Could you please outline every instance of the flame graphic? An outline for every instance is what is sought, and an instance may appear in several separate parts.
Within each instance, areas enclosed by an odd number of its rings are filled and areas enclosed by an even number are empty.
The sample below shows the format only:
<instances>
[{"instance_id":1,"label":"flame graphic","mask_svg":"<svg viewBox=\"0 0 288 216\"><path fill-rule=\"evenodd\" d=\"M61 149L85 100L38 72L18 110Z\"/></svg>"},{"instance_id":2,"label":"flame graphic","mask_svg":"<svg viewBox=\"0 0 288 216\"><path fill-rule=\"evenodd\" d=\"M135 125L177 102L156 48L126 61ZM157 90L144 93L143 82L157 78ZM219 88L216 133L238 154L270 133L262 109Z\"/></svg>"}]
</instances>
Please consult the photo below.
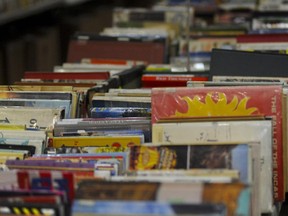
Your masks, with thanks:
<instances>
[{"instance_id":1,"label":"flame graphic","mask_svg":"<svg viewBox=\"0 0 288 216\"><path fill-rule=\"evenodd\" d=\"M216 93L218 96L218 98L213 97L213 93L208 93L205 98L204 102L201 101L201 97L197 95L192 99L187 96L180 98L187 103L188 107L188 112L182 113L177 110L175 111L175 115L171 117L188 117L195 116L193 117L210 116L248 116L256 113L259 110L255 107L247 108L247 103L250 99L249 97L245 97L239 101L238 97L234 96L230 103L227 102L227 96L223 93Z\"/></svg>"}]
</instances>

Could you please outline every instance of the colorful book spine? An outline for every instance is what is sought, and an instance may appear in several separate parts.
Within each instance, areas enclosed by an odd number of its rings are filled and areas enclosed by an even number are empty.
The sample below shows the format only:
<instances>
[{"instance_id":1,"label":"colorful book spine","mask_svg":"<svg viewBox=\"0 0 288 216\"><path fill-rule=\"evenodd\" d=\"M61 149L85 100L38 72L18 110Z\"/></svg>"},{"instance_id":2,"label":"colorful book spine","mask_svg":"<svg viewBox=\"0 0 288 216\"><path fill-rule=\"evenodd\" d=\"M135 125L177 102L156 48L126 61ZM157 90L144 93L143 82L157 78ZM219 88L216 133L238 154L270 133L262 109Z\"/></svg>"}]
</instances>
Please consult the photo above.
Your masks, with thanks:
<instances>
[{"instance_id":1,"label":"colorful book spine","mask_svg":"<svg viewBox=\"0 0 288 216\"><path fill-rule=\"evenodd\" d=\"M117 118L122 117L151 117L151 108L144 108L138 107L140 108L134 107L93 107L95 108L91 108L90 114L91 118L108 118L108 117L112 118L117 117Z\"/></svg>"}]
</instances>

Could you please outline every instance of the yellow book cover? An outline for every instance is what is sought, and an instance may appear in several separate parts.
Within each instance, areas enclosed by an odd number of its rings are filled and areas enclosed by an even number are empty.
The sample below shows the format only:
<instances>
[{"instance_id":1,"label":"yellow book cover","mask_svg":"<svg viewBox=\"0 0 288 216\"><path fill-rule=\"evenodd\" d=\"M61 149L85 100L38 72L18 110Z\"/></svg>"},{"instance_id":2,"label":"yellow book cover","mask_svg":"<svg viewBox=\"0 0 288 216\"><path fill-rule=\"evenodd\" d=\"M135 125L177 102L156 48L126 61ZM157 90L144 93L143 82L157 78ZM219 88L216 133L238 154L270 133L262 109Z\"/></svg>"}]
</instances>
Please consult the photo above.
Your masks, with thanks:
<instances>
[{"instance_id":1,"label":"yellow book cover","mask_svg":"<svg viewBox=\"0 0 288 216\"><path fill-rule=\"evenodd\" d=\"M94 146L107 147L111 146L116 147L126 147L134 145L139 145L143 143L144 137L142 136L75 136L71 137L50 137L48 143L49 147L59 148L64 146L67 147L90 147Z\"/></svg>"}]
</instances>

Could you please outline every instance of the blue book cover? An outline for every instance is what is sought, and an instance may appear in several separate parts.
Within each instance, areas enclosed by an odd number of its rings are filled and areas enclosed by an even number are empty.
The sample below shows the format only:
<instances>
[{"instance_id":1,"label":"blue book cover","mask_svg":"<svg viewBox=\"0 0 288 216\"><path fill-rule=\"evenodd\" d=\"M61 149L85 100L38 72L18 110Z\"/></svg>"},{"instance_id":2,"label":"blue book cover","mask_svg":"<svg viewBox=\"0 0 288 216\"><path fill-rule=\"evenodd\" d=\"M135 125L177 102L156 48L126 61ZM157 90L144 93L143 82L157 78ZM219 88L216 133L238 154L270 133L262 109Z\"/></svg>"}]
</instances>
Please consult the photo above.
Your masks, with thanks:
<instances>
[{"instance_id":1,"label":"blue book cover","mask_svg":"<svg viewBox=\"0 0 288 216\"><path fill-rule=\"evenodd\" d=\"M164 202L144 201L93 201L75 200L73 204L72 211L72 215L74 216L87 213L98 215L123 215L149 215L149 216L153 215L172 216L180 215L203 216L222 216L226 215L226 207L222 204L172 204Z\"/></svg>"},{"instance_id":2,"label":"blue book cover","mask_svg":"<svg viewBox=\"0 0 288 216\"><path fill-rule=\"evenodd\" d=\"M92 109L91 107L90 114L91 118L100 118L117 117L115 118L124 117L151 117L151 108L133 107L93 107Z\"/></svg>"}]
</instances>

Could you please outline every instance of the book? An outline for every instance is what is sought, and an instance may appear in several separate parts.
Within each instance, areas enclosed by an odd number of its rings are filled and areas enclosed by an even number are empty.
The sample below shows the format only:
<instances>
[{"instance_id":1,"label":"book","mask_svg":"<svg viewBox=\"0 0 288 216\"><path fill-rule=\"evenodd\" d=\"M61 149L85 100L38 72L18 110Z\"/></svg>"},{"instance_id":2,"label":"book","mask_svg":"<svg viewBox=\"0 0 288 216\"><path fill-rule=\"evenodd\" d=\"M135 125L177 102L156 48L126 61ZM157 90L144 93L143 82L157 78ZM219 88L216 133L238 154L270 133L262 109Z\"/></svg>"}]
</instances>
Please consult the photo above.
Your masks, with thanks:
<instances>
[{"instance_id":1,"label":"book","mask_svg":"<svg viewBox=\"0 0 288 216\"><path fill-rule=\"evenodd\" d=\"M234 116L245 116L262 115L272 117L273 122L273 152L272 150L273 158L273 183L274 199L279 201L284 199L283 157L283 152L282 113L282 86L238 86L218 87L191 88L159 88L152 89L151 103L152 109L152 125L162 118L195 117L209 116L207 117ZM162 104L165 104L164 108Z\"/></svg>"},{"instance_id":2,"label":"book","mask_svg":"<svg viewBox=\"0 0 288 216\"><path fill-rule=\"evenodd\" d=\"M93 134L93 133L101 135L110 133L112 134L114 130L114 134L121 133L126 130L131 131L128 133L133 133L133 131L141 131L144 135L144 142L151 142L152 137L151 130L151 119L146 117L122 117L120 118L96 118L90 119L92 118L78 119L63 119L58 121L54 124L53 135L55 137L63 136L71 134Z\"/></svg>"},{"instance_id":3,"label":"book","mask_svg":"<svg viewBox=\"0 0 288 216\"><path fill-rule=\"evenodd\" d=\"M105 36L93 34L77 33L70 39L67 58L67 62L80 62L82 58L92 58L117 59L121 60L125 59L129 59L137 61L144 61L150 63L164 63L166 60L166 38L146 38L134 38L111 36Z\"/></svg>"},{"instance_id":4,"label":"book","mask_svg":"<svg viewBox=\"0 0 288 216\"><path fill-rule=\"evenodd\" d=\"M281 33L267 33L263 34L255 34L241 35L237 37L237 50L256 51L270 52L281 53L286 54L285 44L287 43L287 34Z\"/></svg>"},{"instance_id":5,"label":"book","mask_svg":"<svg viewBox=\"0 0 288 216\"><path fill-rule=\"evenodd\" d=\"M228 36L220 36L222 35L212 36L213 35L207 36L203 35L201 36L190 36L190 39L188 45L187 43L187 39L183 37L180 39L179 46L179 56L184 56L188 54L199 53L211 53L212 49L225 49L229 48L231 49L235 49L237 43L236 38L236 37L232 35Z\"/></svg>"},{"instance_id":6,"label":"book","mask_svg":"<svg viewBox=\"0 0 288 216\"><path fill-rule=\"evenodd\" d=\"M161 177L162 176L167 176L171 177L180 176L184 177L185 176L227 176L231 177L235 179L239 179L239 170L223 169L188 169L190 170L182 169L170 169L168 170L134 170L130 170L125 173L128 174L124 177L146 177L147 175L148 179L150 177L157 176Z\"/></svg>"},{"instance_id":7,"label":"book","mask_svg":"<svg viewBox=\"0 0 288 216\"><path fill-rule=\"evenodd\" d=\"M141 87L141 81L142 73L146 66L144 65L137 65L127 69L115 74L116 77L118 77L120 84L121 87L125 89L133 89Z\"/></svg>"},{"instance_id":8,"label":"book","mask_svg":"<svg viewBox=\"0 0 288 216\"><path fill-rule=\"evenodd\" d=\"M122 146L123 147L127 147L131 145L139 145L144 142L144 136L138 135L121 135L117 134L119 135L97 136L90 136L58 137L53 137L49 138L48 143L48 147L52 147L57 148L65 146L66 147L77 147L77 146L81 147L98 146L102 147L113 146L118 147Z\"/></svg>"},{"instance_id":9,"label":"book","mask_svg":"<svg viewBox=\"0 0 288 216\"><path fill-rule=\"evenodd\" d=\"M80 63L64 62L62 65L54 66L53 72L70 72L68 73L76 72L99 72L108 71L110 75L110 77L115 75L120 72L124 70L129 69L132 67L128 65L127 65L103 64L96 64Z\"/></svg>"},{"instance_id":10,"label":"book","mask_svg":"<svg viewBox=\"0 0 288 216\"><path fill-rule=\"evenodd\" d=\"M143 65L147 63L142 61L126 60L110 59L93 58L83 58L81 61L81 63L94 64L102 64L125 65L135 66L136 65Z\"/></svg>"},{"instance_id":11,"label":"book","mask_svg":"<svg viewBox=\"0 0 288 216\"><path fill-rule=\"evenodd\" d=\"M76 200L72 207L72 211L73 215L78 216L83 215L92 216L96 214L99 215L133 215L137 216L144 215L161 215L165 216L172 215L189 215L198 216L202 215L209 216L217 215L218 216L222 216L226 215L226 209L225 205L221 204L178 204L174 203L172 204L160 202L148 201L90 201Z\"/></svg>"},{"instance_id":12,"label":"book","mask_svg":"<svg viewBox=\"0 0 288 216\"><path fill-rule=\"evenodd\" d=\"M18 151L18 150L26 152L26 157L30 157L35 154L36 147L32 145L25 145L9 144L0 144L0 152L2 152L2 150L11 150L7 152L11 152Z\"/></svg>"},{"instance_id":13,"label":"book","mask_svg":"<svg viewBox=\"0 0 288 216\"><path fill-rule=\"evenodd\" d=\"M186 144L201 142L215 143L219 142L248 141L260 142L260 155L261 159L260 182L260 195L259 197L261 205L261 213L268 213L273 211L273 195L276 191L273 192L274 185L272 181L273 177L272 147L272 130L273 125L271 120L264 120L242 119L235 120L231 119L213 120L208 118L206 122L200 120L181 122L181 118L179 121L158 123L153 124L152 129L152 142L156 144L166 144L166 145L179 143ZM270 190L266 189L270 187Z\"/></svg>"},{"instance_id":14,"label":"book","mask_svg":"<svg viewBox=\"0 0 288 216\"><path fill-rule=\"evenodd\" d=\"M225 169L235 169L240 171L240 181L244 183L248 183L252 181L252 174L247 170L251 170L252 161L251 160L249 151L251 151L249 146L244 144L225 144L221 143L207 144L203 144L187 145L178 143L180 144L160 145L154 145L136 146L130 147L129 168L131 170L150 170L157 169L155 170L168 169ZM243 163L237 164L238 159L243 158Z\"/></svg>"},{"instance_id":15,"label":"book","mask_svg":"<svg viewBox=\"0 0 288 216\"><path fill-rule=\"evenodd\" d=\"M48 80L52 80L60 82L63 82L60 80L105 80L111 77L109 72L102 71L104 72L75 72L71 73L67 72L42 72L34 71L36 72L30 71L25 71L24 74L23 78L26 79L31 79Z\"/></svg>"},{"instance_id":16,"label":"book","mask_svg":"<svg viewBox=\"0 0 288 216\"><path fill-rule=\"evenodd\" d=\"M33 107L38 108L52 108L61 109L61 108L65 110L65 118L71 118L73 115L72 107L71 105L71 101L69 100L63 100L35 99L0 99L0 106L8 106L6 107L13 106Z\"/></svg>"},{"instance_id":17,"label":"book","mask_svg":"<svg viewBox=\"0 0 288 216\"><path fill-rule=\"evenodd\" d=\"M241 183L197 183L157 182L129 182L122 181L117 182L93 180L83 180L78 185L75 195L75 201L80 200L111 201L129 201L132 203L136 201L151 201L171 203L175 203L175 199L179 204L184 203L194 204L197 203L223 203L227 209L227 215L230 216L236 215L237 216L243 215L248 216L250 209L250 190L248 186Z\"/></svg>"},{"instance_id":18,"label":"book","mask_svg":"<svg viewBox=\"0 0 288 216\"><path fill-rule=\"evenodd\" d=\"M35 107L31 107L11 106L3 106L1 107L0 108L0 122L8 124L21 124L26 126L26 128L45 129L52 126L55 121L64 118L65 112L65 110L61 108L50 108L38 107L40 108Z\"/></svg>"},{"instance_id":19,"label":"book","mask_svg":"<svg viewBox=\"0 0 288 216\"><path fill-rule=\"evenodd\" d=\"M38 139L32 140L34 139L24 138L1 138L0 141L1 144L0 145L7 145L8 147L12 145L12 146L15 145L17 146L20 148L27 148L25 147L30 146L34 149L35 148L33 155L34 154L39 154L43 153L45 145L45 140L40 140L42 139L36 140ZM18 146L22 146L23 147L20 147ZM18 130L16 133L17 134Z\"/></svg>"},{"instance_id":20,"label":"book","mask_svg":"<svg viewBox=\"0 0 288 216\"><path fill-rule=\"evenodd\" d=\"M151 108L151 98L149 97L134 97L114 96L99 96L95 95L92 99L92 107L136 107L147 108Z\"/></svg>"},{"instance_id":21,"label":"book","mask_svg":"<svg viewBox=\"0 0 288 216\"><path fill-rule=\"evenodd\" d=\"M216 86L218 82L218 85L228 85L230 81L230 85L233 85L235 82L235 85L260 85L284 85L286 84L288 80L287 77L267 77L247 76L231 76L227 75L229 76L213 76L211 85L212 84L213 86L213 82L214 82ZM206 84L209 85L209 83Z\"/></svg>"},{"instance_id":22,"label":"book","mask_svg":"<svg viewBox=\"0 0 288 216\"><path fill-rule=\"evenodd\" d=\"M91 118L105 118L110 117L108 118L118 117L116 118L123 117L151 117L151 108L144 108L138 107L140 108L134 107L94 107L90 110L90 114Z\"/></svg>"},{"instance_id":23,"label":"book","mask_svg":"<svg viewBox=\"0 0 288 216\"><path fill-rule=\"evenodd\" d=\"M210 71L210 81L215 76L245 76L268 77L288 77L286 72L288 67L287 55L278 53L272 53L256 51L230 50L220 49L213 49L211 54ZM278 66L281 65L281 68ZM226 63L229 62L229 64Z\"/></svg>"},{"instance_id":24,"label":"book","mask_svg":"<svg viewBox=\"0 0 288 216\"><path fill-rule=\"evenodd\" d=\"M53 172L51 171L64 172L73 172L73 176L87 176L91 177L94 176L95 163L83 162L62 161L52 160L42 159L28 160L24 160L10 159L5 161L5 163L6 167L10 170L20 170L27 171L31 170L40 172L41 171L48 171ZM38 185L39 189L44 189L45 185ZM61 188L66 186L63 186L63 182L59 182ZM37 187L36 182L35 183L34 187L36 188ZM70 193L74 193L73 191Z\"/></svg>"},{"instance_id":25,"label":"book","mask_svg":"<svg viewBox=\"0 0 288 216\"><path fill-rule=\"evenodd\" d=\"M186 7L180 5L171 7L166 6L155 5L151 9L139 8L124 8L118 7L114 8L113 13L113 26L118 26L122 23L132 22L137 23L147 21L151 22L172 23L180 27L183 31L191 20L188 19L190 18L192 19L194 13L194 9L189 9L188 11Z\"/></svg>"},{"instance_id":26,"label":"book","mask_svg":"<svg viewBox=\"0 0 288 216\"><path fill-rule=\"evenodd\" d=\"M131 170L176 169L204 169L237 169L240 173L240 182L251 184L253 182L252 193L253 214L258 215L260 214L260 189L259 191L260 173L260 147L259 143L242 144L229 142L227 143L196 143L188 145L180 144L180 143L172 145L148 145L134 146L130 147L130 158L129 169ZM190 177L180 178L168 176L165 181L192 181L197 182L197 177L188 178ZM207 181L207 177L203 176L199 176L198 182L202 180L205 182L222 181L216 176L212 181L212 177ZM150 178L143 178L139 177L138 179L147 181ZM151 178L158 181L162 178L152 177ZM239 160L241 160L241 164L240 166ZM227 182L227 176L226 178L226 184Z\"/></svg>"},{"instance_id":27,"label":"book","mask_svg":"<svg viewBox=\"0 0 288 216\"><path fill-rule=\"evenodd\" d=\"M27 170L18 170L17 172L17 176L19 188L23 189L40 190L57 190L65 192L67 197L71 203L74 198L74 176L72 172L47 171Z\"/></svg>"},{"instance_id":28,"label":"book","mask_svg":"<svg viewBox=\"0 0 288 216\"><path fill-rule=\"evenodd\" d=\"M114 159L119 161L119 174L123 174L127 171L128 165L128 152L109 152L107 151L103 152L99 151L99 152L95 151L94 153L89 153L89 152L84 154L82 153L74 153L56 154L46 155L48 154L32 155L34 156L27 159L28 160L49 160L62 161L81 162L85 163L86 162L96 162L99 160L105 160Z\"/></svg>"},{"instance_id":29,"label":"book","mask_svg":"<svg viewBox=\"0 0 288 216\"><path fill-rule=\"evenodd\" d=\"M208 81L208 76L203 76L195 74L193 75L183 75L175 74L171 75L165 74L161 75L143 74L141 80L141 87L144 88L163 87L178 87L182 86L182 87L186 86L188 81Z\"/></svg>"},{"instance_id":30,"label":"book","mask_svg":"<svg viewBox=\"0 0 288 216\"><path fill-rule=\"evenodd\" d=\"M23 203L19 202L13 203L9 202L5 203L6 202L1 202L0 207L0 213L4 215L6 214L11 215L38 215L42 216L47 215L48 212L50 214L48 215L59 216L64 216L64 212L63 207L58 204L49 204L29 203Z\"/></svg>"}]
</instances>

